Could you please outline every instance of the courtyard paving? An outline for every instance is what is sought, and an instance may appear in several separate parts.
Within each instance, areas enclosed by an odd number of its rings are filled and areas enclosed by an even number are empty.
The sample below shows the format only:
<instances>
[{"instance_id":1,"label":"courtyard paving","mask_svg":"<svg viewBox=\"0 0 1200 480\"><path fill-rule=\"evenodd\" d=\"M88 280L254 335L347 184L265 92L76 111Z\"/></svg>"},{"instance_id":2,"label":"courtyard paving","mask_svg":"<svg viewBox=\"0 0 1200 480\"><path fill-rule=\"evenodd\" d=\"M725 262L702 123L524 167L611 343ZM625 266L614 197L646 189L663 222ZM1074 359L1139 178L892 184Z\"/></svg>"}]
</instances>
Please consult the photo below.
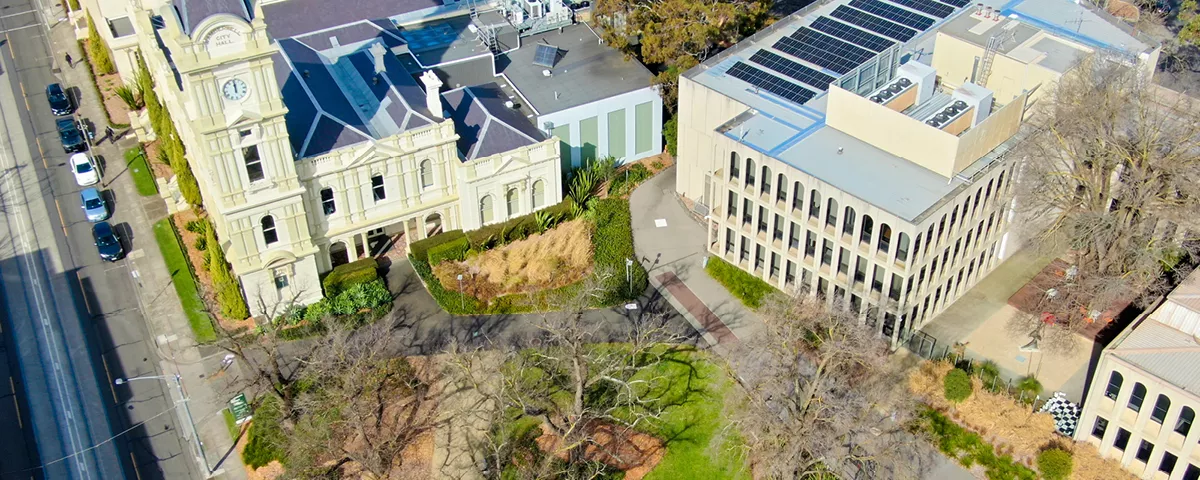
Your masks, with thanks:
<instances>
[{"instance_id":1,"label":"courtyard paving","mask_svg":"<svg viewBox=\"0 0 1200 480\"><path fill-rule=\"evenodd\" d=\"M1019 348L1031 340L1024 336L1017 338L1007 332L1006 325L1020 311L1008 303L1009 298L1054 259L1043 255L1034 248L1026 248L1014 254L921 330L937 340L935 351L940 354L948 346L963 342L966 357L974 361L992 360L999 366L1002 378L1015 381L1027 375L1034 375L1042 384L1046 393L1061 391L1076 403L1082 399L1090 363L1093 356L1094 342L1077 336L1079 347L1072 355L1058 356L1041 352L1021 352Z\"/></svg>"}]
</instances>

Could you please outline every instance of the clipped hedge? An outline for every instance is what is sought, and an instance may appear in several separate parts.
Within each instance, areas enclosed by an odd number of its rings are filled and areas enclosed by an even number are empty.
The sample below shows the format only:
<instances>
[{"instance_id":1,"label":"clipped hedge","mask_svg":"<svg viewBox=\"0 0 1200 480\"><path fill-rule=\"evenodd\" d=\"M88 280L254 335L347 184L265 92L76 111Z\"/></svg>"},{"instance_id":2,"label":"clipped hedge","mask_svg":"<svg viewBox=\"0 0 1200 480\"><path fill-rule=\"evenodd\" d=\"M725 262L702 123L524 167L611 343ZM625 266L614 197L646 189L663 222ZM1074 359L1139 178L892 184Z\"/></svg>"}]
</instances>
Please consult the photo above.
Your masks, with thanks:
<instances>
[{"instance_id":1,"label":"clipped hedge","mask_svg":"<svg viewBox=\"0 0 1200 480\"><path fill-rule=\"evenodd\" d=\"M327 298L336 297L343 291L356 285L373 281L379 278L377 261L373 258L368 258L337 266L331 270L322 280L323 293Z\"/></svg>"},{"instance_id":2,"label":"clipped hedge","mask_svg":"<svg viewBox=\"0 0 1200 480\"><path fill-rule=\"evenodd\" d=\"M616 198L609 198L597 201L594 211L594 227L592 237L594 249L594 268L598 271L608 271L611 275L605 285L606 295L598 300L598 306L607 306L638 298L648 287L648 275L635 253L629 205L627 200ZM634 260L631 268L632 284L626 278L626 259Z\"/></svg>"},{"instance_id":3,"label":"clipped hedge","mask_svg":"<svg viewBox=\"0 0 1200 480\"><path fill-rule=\"evenodd\" d=\"M428 256L428 262L432 265L436 265L444 261L461 261L465 259L467 252L470 248L470 243L466 237L461 237L429 249Z\"/></svg>"},{"instance_id":4,"label":"clipped hedge","mask_svg":"<svg viewBox=\"0 0 1200 480\"><path fill-rule=\"evenodd\" d=\"M550 206L532 213L511 219L504 222L487 225L465 233L471 248L482 251L493 248L522 239L540 230L535 217L538 212L544 212L558 219L557 223L569 217L571 212L571 205L569 201L564 201L554 205Z\"/></svg>"},{"instance_id":5,"label":"clipped hedge","mask_svg":"<svg viewBox=\"0 0 1200 480\"><path fill-rule=\"evenodd\" d=\"M451 230L425 239L410 243L408 246L409 255L414 258L423 261L428 262L429 258L428 251L434 247L466 237L462 230Z\"/></svg>"},{"instance_id":6,"label":"clipped hedge","mask_svg":"<svg viewBox=\"0 0 1200 480\"><path fill-rule=\"evenodd\" d=\"M750 308L755 309L760 308L766 298L778 291L765 281L715 256L709 258L705 269L708 274L716 280L745 305Z\"/></svg>"},{"instance_id":7,"label":"clipped hedge","mask_svg":"<svg viewBox=\"0 0 1200 480\"><path fill-rule=\"evenodd\" d=\"M224 317L233 320L241 320L249 317L249 311L238 281L233 275L222 248L215 234L215 227L209 222L205 235L207 248L205 249L208 260L208 267L218 303Z\"/></svg>"}]
</instances>

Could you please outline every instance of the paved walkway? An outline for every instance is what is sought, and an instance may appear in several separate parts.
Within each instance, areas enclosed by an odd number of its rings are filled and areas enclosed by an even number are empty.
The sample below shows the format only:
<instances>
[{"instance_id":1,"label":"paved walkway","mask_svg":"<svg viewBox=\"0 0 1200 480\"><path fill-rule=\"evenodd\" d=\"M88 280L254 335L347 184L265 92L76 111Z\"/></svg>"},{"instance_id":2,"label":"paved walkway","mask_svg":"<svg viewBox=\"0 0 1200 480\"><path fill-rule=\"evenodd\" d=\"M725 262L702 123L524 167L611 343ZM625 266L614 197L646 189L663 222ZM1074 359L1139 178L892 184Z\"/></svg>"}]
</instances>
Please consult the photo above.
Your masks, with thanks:
<instances>
[{"instance_id":1,"label":"paved walkway","mask_svg":"<svg viewBox=\"0 0 1200 480\"><path fill-rule=\"evenodd\" d=\"M160 361L158 374L180 375L194 421L204 446L208 466L217 471L217 478L244 479L247 475L236 452L232 452L233 443L221 412L233 392L225 392L219 376L211 375L220 370L223 353L212 347L198 346L173 286L172 277L153 239L153 223L166 217L166 205L160 197L139 197L124 161L123 151L138 145L132 132L121 129L117 130L118 140L115 144L103 137L107 121L87 70L70 24L62 21L53 27L51 42L58 55L55 61L62 64L62 53L70 53L76 63L75 68L63 67L61 75L77 95L78 115L94 123L100 144L93 147L91 152L104 160L106 188L114 191L116 197L140 208L130 208L134 213L128 223L137 237L152 240L138 242L146 247L130 252L131 269L135 275L139 308L150 332ZM188 442L192 441L191 427L181 411L179 432ZM176 388L167 388L174 400L179 401Z\"/></svg>"},{"instance_id":2,"label":"paved walkway","mask_svg":"<svg viewBox=\"0 0 1200 480\"><path fill-rule=\"evenodd\" d=\"M752 374L756 369L752 360L742 367L745 355L732 355L735 343L753 343L753 339L765 331L765 325L759 316L747 308L704 271L704 260L707 255L705 227L683 205L675 193L676 167L672 166L639 186L630 197L631 219L636 254L648 271L651 285L659 291L703 337L714 350L732 362L741 376Z\"/></svg>"},{"instance_id":3,"label":"paved walkway","mask_svg":"<svg viewBox=\"0 0 1200 480\"><path fill-rule=\"evenodd\" d=\"M1002 379L1015 381L1027 375L1035 375L1048 393L1062 390L1072 401L1079 402L1082 398L1089 365L1092 358L1094 342L1079 337L1079 347L1073 355L1058 357L1043 353L1026 353L1019 350L1029 339L1023 337L1017 338L1007 332L1007 323L1020 312L1008 303L1009 298L1028 282L1051 261L1052 257L1042 255L1034 248L1026 248L1014 254L921 330L937 340L936 352L940 354L945 347L964 342L966 357L975 360L992 360L999 366Z\"/></svg>"}]
</instances>

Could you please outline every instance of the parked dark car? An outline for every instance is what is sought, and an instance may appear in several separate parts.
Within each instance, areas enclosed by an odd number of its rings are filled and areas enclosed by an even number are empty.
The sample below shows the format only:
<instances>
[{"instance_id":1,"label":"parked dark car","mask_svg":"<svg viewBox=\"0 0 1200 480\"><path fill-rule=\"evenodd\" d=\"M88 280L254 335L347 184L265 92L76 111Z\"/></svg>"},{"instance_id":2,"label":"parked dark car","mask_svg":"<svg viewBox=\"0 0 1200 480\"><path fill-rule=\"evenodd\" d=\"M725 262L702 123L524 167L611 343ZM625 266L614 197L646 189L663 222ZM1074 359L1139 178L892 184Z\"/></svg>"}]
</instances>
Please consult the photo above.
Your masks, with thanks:
<instances>
[{"instance_id":1,"label":"parked dark car","mask_svg":"<svg viewBox=\"0 0 1200 480\"><path fill-rule=\"evenodd\" d=\"M58 116L63 116L72 114L74 110L71 100L60 84L55 83L47 85L46 92L50 108L53 115Z\"/></svg>"},{"instance_id":2,"label":"parked dark car","mask_svg":"<svg viewBox=\"0 0 1200 480\"><path fill-rule=\"evenodd\" d=\"M56 119L56 123L62 145L66 153L82 152L87 150L87 143L74 119L69 117Z\"/></svg>"},{"instance_id":3,"label":"parked dark car","mask_svg":"<svg viewBox=\"0 0 1200 480\"><path fill-rule=\"evenodd\" d=\"M117 261L124 257L125 253L118 236L110 223L106 222L100 222L93 225L92 232L101 259L111 262Z\"/></svg>"}]
</instances>

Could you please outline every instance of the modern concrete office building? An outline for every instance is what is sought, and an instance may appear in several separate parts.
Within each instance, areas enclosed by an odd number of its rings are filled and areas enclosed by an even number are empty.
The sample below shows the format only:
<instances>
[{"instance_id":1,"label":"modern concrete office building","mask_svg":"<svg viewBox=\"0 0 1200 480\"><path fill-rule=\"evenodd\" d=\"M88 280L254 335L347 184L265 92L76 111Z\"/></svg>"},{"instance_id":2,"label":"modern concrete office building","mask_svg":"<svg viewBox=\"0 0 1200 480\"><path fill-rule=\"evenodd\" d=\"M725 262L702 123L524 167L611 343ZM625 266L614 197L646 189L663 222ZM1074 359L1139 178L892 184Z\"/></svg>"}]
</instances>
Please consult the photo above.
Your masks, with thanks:
<instances>
[{"instance_id":1,"label":"modern concrete office building","mask_svg":"<svg viewBox=\"0 0 1200 480\"><path fill-rule=\"evenodd\" d=\"M573 8L559 0L467 2L364 0L343 3L324 0L84 0L93 17L112 26L105 32L122 76L134 79L137 51L152 71L159 98L171 113L224 250L253 310L299 294L302 303L320 299L319 275L341 263L375 253L399 236L410 242L447 229L471 229L528 213L561 201L563 174L581 159L606 154L629 160L661 152L661 101L645 68L607 47L587 25L575 23ZM152 137L145 115L132 121L141 138Z\"/></svg>"},{"instance_id":2,"label":"modern concrete office building","mask_svg":"<svg viewBox=\"0 0 1200 480\"><path fill-rule=\"evenodd\" d=\"M1109 22L1102 12L1065 0L1023 0L990 6L959 0L837 0L798 12L685 73L680 82L678 193L694 202L709 221L709 252L787 291L820 296L858 313L884 336L900 340L929 321L988 273L1016 247L1008 231L1015 159L1005 155L1022 137L1022 125L1030 100L1084 55L1095 52L1151 71L1159 51L1115 24L1099 28L1091 22ZM1087 28L1067 28L1067 19L1083 18Z\"/></svg>"},{"instance_id":3,"label":"modern concrete office building","mask_svg":"<svg viewBox=\"0 0 1200 480\"><path fill-rule=\"evenodd\" d=\"M1195 367L1200 361L1200 273L1194 271L1160 306L1128 327L1102 352L1085 399L1075 438L1098 446L1101 455L1118 460L1128 471L1143 479L1200 480L1200 429L1193 427L1200 404L1200 372Z\"/></svg>"}]
</instances>

